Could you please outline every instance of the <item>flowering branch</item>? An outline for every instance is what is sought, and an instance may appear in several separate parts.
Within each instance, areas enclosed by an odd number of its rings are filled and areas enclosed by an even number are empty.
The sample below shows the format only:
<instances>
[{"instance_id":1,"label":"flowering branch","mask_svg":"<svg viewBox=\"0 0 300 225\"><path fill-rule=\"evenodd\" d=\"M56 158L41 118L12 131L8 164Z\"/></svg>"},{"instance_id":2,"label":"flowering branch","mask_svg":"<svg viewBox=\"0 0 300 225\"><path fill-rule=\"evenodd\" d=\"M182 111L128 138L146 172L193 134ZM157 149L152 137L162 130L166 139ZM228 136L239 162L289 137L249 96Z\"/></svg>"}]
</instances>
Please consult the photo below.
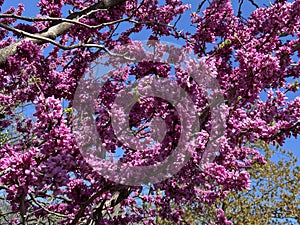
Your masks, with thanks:
<instances>
[{"instance_id":1,"label":"flowering branch","mask_svg":"<svg viewBox=\"0 0 300 225\"><path fill-rule=\"evenodd\" d=\"M44 210L48 213L53 215L57 217L64 218L71 218L68 216L60 213L54 212L49 210L45 207L35 198L33 194L30 194L30 196L34 203Z\"/></svg>"},{"instance_id":2,"label":"flowering branch","mask_svg":"<svg viewBox=\"0 0 300 225\"><path fill-rule=\"evenodd\" d=\"M9 56L14 55L17 51L19 45L24 41L31 41L36 44L40 45L46 43L51 43L63 49L72 49L73 47L68 48L68 47L59 46L54 40L61 35L71 28L72 25L77 22L82 18L89 16L94 13L100 10L107 9L111 7L121 3L126 0L102 0L102 1L91 6L79 12L71 13L66 19L61 21L57 20L58 23L37 34L30 34L26 32L22 34L27 35L27 37L15 43L0 50L0 65L4 64ZM13 31L20 33L20 30L15 30L4 24L0 23L0 27ZM91 46L93 47L102 48L102 46ZM83 46L76 46L79 47L85 47ZM74 21L71 24L70 21Z\"/></svg>"}]
</instances>

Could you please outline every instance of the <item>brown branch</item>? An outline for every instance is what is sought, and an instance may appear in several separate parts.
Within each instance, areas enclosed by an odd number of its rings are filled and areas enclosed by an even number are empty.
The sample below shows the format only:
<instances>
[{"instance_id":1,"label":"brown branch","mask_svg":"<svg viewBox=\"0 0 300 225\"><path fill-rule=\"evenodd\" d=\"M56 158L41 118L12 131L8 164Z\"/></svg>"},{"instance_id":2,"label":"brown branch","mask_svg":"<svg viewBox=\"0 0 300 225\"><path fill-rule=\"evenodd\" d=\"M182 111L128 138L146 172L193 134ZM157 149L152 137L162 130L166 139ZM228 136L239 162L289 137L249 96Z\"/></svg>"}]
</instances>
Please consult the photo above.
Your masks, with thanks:
<instances>
[{"instance_id":1,"label":"brown branch","mask_svg":"<svg viewBox=\"0 0 300 225\"><path fill-rule=\"evenodd\" d=\"M21 224L24 225L26 224L25 219L25 202L26 194L23 192L22 192L20 200L20 210L21 220Z\"/></svg>"},{"instance_id":2,"label":"brown branch","mask_svg":"<svg viewBox=\"0 0 300 225\"><path fill-rule=\"evenodd\" d=\"M91 29L99 29L99 28L111 25L122 22L127 21L131 18L130 17L124 18L117 20L109 22L98 24L100 25L89 25L81 22L77 20L57 17L49 17L41 18L31 17L21 16L13 14L0 14L0 18L12 18L22 20L29 22L33 22L44 21L60 23L64 22L76 25L78 25Z\"/></svg>"},{"instance_id":3,"label":"brown branch","mask_svg":"<svg viewBox=\"0 0 300 225\"><path fill-rule=\"evenodd\" d=\"M49 42L49 40L54 40L69 30L73 24L69 22L61 22L57 21L57 24L53 25L45 30L35 34L30 34L34 37L27 37L15 43L0 50L0 65L2 65L6 62L8 57L14 55L17 51L18 47L22 41L31 41L36 44L41 45L45 43ZM111 7L126 1L127 0L102 0L102 1L91 6L81 11L70 14L66 19L75 21L79 22L79 19L86 17L100 10L107 9ZM1 23L0 26L5 29L8 27L6 25Z\"/></svg>"},{"instance_id":4,"label":"brown branch","mask_svg":"<svg viewBox=\"0 0 300 225\"><path fill-rule=\"evenodd\" d=\"M62 45L53 40L52 38L44 37L37 33L38 34L32 34L25 31L19 29L13 28L4 24L0 23L0 27L1 27L7 30L15 32L24 36L26 36L27 37L23 40L30 38L34 40L43 42L44 43L49 43L54 45L61 49L65 50L69 50L77 48L98 48L103 50L109 54L110 55L114 56L118 56L122 57L122 55L115 54L111 52L102 45L96 44L85 44L87 43L76 44L68 46ZM1 65L1 60L0 63ZM1 49L0 51L1 53Z\"/></svg>"},{"instance_id":5,"label":"brown branch","mask_svg":"<svg viewBox=\"0 0 300 225\"><path fill-rule=\"evenodd\" d=\"M0 190L7 190L9 187L5 185L0 185Z\"/></svg>"},{"instance_id":6,"label":"brown branch","mask_svg":"<svg viewBox=\"0 0 300 225\"><path fill-rule=\"evenodd\" d=\"M11 169L12 168L8 168L2 171L0 171L0 176L4 175L10 171Z\"/></svg>"},{"instance_id":7,"label":"brown branch","mask_svg":"<svg viewBox=\"0 0 300 225\"><path fill-rule=\"evenodd\" d=\"M256 9L260 7L253 1L255 0L249 0L250 3L255 7L256 7Z\"/></svg>"},{"instance_id":8,"label":"brown branch","mask_svg":"<svg viewBox=\"0 0 300 225\"><path fill-rule=\"evenodd\" d=\"M299 126L300 126L300 122L296 122L295 124L288 128L284 129L283 128L278 131L277 134L274 135L270 137L271 140L275 140L279 135L286 134L291 132Z\"/></svg>"},{"instance_id":9,"label":"brown branch","mask_svg":"<svg viewBox=\"0 0 300 225\"><path fill-rule=\"evenodd\" d=\"M80 208L71 224L72 225L76 225L78 221L79 221L87 206L90 204L97 198L106 192L110 190L111 187L106 186L106 187L97 192L92 196L85 202L84 202Z\"/></svg>"},{"instance_id":10,"label":"brown branch","mask_svg":"<svg viewBox=\"0 0 300 225\"><path fill-rule=\"evenodd\" d=\"M199 13L200 12L202 7L206 1L207 0L202 0L200 4L199 4L197 9L196 12L197 13Z\"/></svg>"},{"instance_id":11,"label":"brown branch","mask_svg":"<svg viewBox=\"0 0 300 225\"><path fill-rule=\"evenodd\" d=\"M30 196L34 203L40 207L42 209L48 213L60 218L70 218L70 217L64 214L59 213L51 211L52 210L49 210L45 207L36 199L35 198L33 194L31 193L30 192Z\"/></svg>"},{"instance_id":12,"label":"brown branch","mask_svg":"<svg viewBox=\"0 0 300 225\"><path fill-rule=\"evenodd\" d=\"M71 224L72 225L76 225L82 216L87 206L92 203L95 199L99 197L106 192L109 191L112 193L112 197L110 200L106 201L104 201L100 208L102 209L103 205L105 207L114 207L129 196L132 190L129 188L116 185L118 186L106 186L102 189L97 192L92 196L85 202L83 203L75 217Z\"/></svg>"}]
</instances>

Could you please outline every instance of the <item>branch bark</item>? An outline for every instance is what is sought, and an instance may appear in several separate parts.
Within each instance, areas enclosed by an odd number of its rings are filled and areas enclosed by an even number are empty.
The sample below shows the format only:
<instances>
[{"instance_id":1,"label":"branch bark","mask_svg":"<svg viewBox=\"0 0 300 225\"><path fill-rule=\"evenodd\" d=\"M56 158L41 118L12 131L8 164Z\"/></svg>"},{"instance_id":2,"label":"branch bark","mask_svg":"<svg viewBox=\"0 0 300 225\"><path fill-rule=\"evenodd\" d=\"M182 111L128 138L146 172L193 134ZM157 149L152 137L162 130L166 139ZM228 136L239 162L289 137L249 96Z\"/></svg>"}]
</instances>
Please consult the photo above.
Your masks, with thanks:
<instances>
[{"instance_id":1,"label":"branch bark","mask_svg":"<svg viewBox=\"0 0 300 225\"><path fill-rule=\"evenodd\" d=\"M33 35L41 38L27 37L15 43L0 50L0 66L6 63L8 57L14 55L17 51L18 47L22 41L31 41L36 44L41 45L47 43L47 39L50 40L54 40L69 30L73 24L69 22L57 22L57 23L43 31L42 31ZM79 22L79 19L89 16L94 13L100 10L107 9L114 6L126 1L127 0L101 0L101 2L95 4L82 10L83 11L73 13L69 15L66 19L71 20L75 22ZM7 29L6 25L0 23L0 27Z\"/></svg>"}]
</instances>

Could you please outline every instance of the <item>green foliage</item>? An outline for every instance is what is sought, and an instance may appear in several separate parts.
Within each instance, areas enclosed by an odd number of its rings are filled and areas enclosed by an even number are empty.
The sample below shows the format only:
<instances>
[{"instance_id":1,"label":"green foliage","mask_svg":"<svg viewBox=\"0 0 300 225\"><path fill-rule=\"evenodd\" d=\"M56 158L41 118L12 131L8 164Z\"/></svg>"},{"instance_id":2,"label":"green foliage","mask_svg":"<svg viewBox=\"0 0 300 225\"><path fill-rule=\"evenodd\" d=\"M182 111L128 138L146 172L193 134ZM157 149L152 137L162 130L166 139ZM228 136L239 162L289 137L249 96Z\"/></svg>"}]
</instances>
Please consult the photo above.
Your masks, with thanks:
<instances>
[{"instance_id":1,"label":"green foliage","mask_svg":"<svg viewBox=\"0 0 300 225\"><path fill-rule=\"evenodd\" d=\"M249 170L252 182L250 191L233 192L229 193L226 199L220 201L214 206L207 205L203 204L202 210L197 209L196 205L189 205L185 207L185 212L184 221L189 224L193 225L200 224L207 224L216 220L216 208L222 208L227 218L235 224L252 225L285 225L300 224L300 168L297 164L298 158L291 152L278 147L272 148L264 143L256 143L255 147L260 149L265 156L266 164L264 165L257 163ZM157 224L168 224L165 220Z\"/></svg>"},{"instance_id":2,"label":"green foliage","mask_svg":"<svg viewBox=\"0 0 300 225\"><path fill-rule=\"evenodd\" d=\"M5 133L0 131L0 146L4 145L4 144L9 140L7 134L5 134Z\"/></svg>"},{"instance_id":3,"label":"green foliage","mask_svg":"<svg viewBox=\"0 0 300 225\"><path fill-rule=\"evenodd\" d=\"M231 193L226 200L221 204L228 218L234 222L234 224L268 224L273 225L278 224L295 224L295 220L300 224L300 219L298 215L300 215L300 167L296 166L297 158L290 152L280 149L279 152L283 157L277 162L271 161L272 156L278 157L275 151L267 147L265 150L266 156L267 164L263 166L257 164L252 168L250 172L253 182L251 192Z\"/></svg>"},{"instance_id":4,"label":"green foliage","mask_svg":"<svg viewBox=\"0 0 300 225\"><path fill-rule=\"evenodd\" d=\"M1 197L0 199L0 224L3 225L8 224L8 221L14 218L16 215L11 212L11 208L8 202L4 200Z\"/></svg>"}]
</instances>

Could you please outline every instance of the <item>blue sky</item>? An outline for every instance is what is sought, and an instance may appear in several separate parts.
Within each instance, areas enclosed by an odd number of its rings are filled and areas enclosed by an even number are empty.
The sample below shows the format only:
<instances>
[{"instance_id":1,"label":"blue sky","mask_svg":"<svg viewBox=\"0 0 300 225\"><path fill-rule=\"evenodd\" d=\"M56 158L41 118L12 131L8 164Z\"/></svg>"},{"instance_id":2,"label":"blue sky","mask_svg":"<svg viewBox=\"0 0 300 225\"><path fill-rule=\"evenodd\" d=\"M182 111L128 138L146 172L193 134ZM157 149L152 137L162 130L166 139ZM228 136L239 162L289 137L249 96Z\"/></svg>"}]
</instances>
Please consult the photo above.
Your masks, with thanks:
<instances>
[{"instance_id":1,"label":"blue sky","mask_svg":"<svg viewBox=\"0 0 300 225\"><path fill-rule=\"evenodd\" d=\"M25 10L24 15L29 16L35 16L38 12L39 14L38 9L36 6L37 0L6 0L1 8L2 8L2 12L7 9L11 6L16 6L18 3L23 2L25 6ZM299 158L300 158L300 148L299 150L300 143L299 136L298 139L297 139L293 137L291 138L286 140L284 145L283 148L290 150ZM190 24L189 23L188 13L186 13L186 14L178 24L179 29L186 31L193 28L186 26ZM255 9L253 5L248 1L244 1L243 7L242 8L244 17L248 17L251 12ZM148 36L148 31L144 31L134 36L134 38L142 40L143 39ZM191 4L192 8L191 11L195 11L196 7L197 9L198 4L191 1L184 0L184 3L189 4ZM269 0L259 0L261 1L257 1L259 6L267 5L271 4ZM236 1L231 1L234 9L236 13L238 9L238 0L234 0ZM300 96L300 91L298 91L298 92L292 95L288 95L289 99L293 99L296 96ZM181 43L177 41L179 45ZM298 164L300 165L300 163L298 160ZM170 41L174 41L176 40L172 40ZM293 1L288 1L291 2Z\"/></svg>"},{"instance_id":2,"label":"blue sky","mask_svg":"<svg viewBox=\"0 0 300 225\"><path fill-rule=\"evenodd\" d=\"M25 10L24 15L29 16L34 16L39 13L37 8L36 6L37 0L5 0L5 2L3 6L2 7L2 12L12 5L16 6L18 3L23 2L25 6ZM292 151L299 159L300 157L300 148L299 150L300 143L300 139L298 135L298 139L292 138L286 140L284 145L283 148ZM177 24L179 25L179 29L186 31L190 29L192 29L189 25L189 20L187 15L182 18L182 20ZM245 2L242 9L243 11L243 16L245 17L249 16L249 14L254 8L247 0L243 1ZM144 40L148 35L147 31L144 31L134 36L135 39ZM193 11L197 8L197 4L193 3L190 1L184 0L184 3L191 4L192 6L192 11ZM255 2L259 2L260 7L264 4L270 5L268 0L258 0ZM235 12L237 12L238 8L238 0L234 0L236 1L232 1ZM300 96L300 91L298 91L298 92L292 95L288 95L289 99L292 99L297 96ZM28 115L32 113L32 107L30 110L28 107L28 112L27 110ZM279 159L280 159L280 155L274 157L275 161ZM298 165L300 165L300 163L298 160ZM170 40L174 42L176 40ZM178 44L182 44L179 41ZM166 39L166 41L168 40L170 39ZM262 94L262 98L264 97Z\"/></svg>"}]
</instances>

